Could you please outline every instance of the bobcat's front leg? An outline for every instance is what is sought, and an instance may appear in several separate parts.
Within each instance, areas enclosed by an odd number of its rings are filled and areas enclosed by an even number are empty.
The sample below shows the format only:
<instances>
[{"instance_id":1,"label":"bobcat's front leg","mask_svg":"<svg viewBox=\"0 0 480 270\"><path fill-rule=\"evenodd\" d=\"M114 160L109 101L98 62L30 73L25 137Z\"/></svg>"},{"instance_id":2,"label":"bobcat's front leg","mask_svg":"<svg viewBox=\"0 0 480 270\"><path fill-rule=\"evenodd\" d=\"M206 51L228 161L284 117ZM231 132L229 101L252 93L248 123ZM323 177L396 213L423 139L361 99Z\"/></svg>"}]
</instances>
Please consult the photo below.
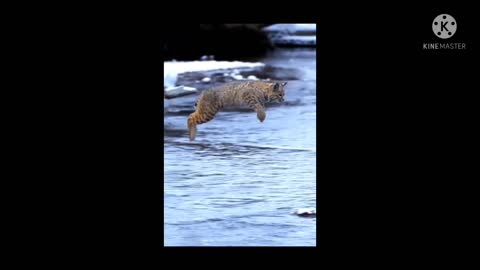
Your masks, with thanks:
<instances>
[{"instance_id":1,"label":"bobcat's front leg","mask_svg":"<svg viewBox=\"0 0 480 270\"><path fill-rule=\"evenodd\" d=\"M264 121L266 117L265 108L263 104L255 97L254 96L246 95L245 98L247 105L257 113L257 117L261 123L262 122Z\"/></svg>"},{"instance_id":2,"label":"bobcat's front leg","mask_svg":"<svg viewBox=\"0 0 480 270\"><path fill-rule=\"evenodd\" d=\"M265 120L266 116L265 109L264 107L260 105L255 108L255 110L257 113L257 117L261 123L262 122Z\"/></svg>"}]
</instances>

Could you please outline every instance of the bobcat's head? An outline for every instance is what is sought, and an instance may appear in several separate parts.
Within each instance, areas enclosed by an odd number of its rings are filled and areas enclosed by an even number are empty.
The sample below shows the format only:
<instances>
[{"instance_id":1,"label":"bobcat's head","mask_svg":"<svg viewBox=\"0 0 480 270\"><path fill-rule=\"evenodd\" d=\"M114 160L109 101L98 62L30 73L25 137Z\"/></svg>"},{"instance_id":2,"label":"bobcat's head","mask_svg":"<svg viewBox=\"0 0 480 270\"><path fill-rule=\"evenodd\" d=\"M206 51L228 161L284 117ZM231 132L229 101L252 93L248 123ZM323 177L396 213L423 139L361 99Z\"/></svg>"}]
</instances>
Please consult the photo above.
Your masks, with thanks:
<instances>
[{"instance_id":1,"label":"bobcat's head","mask_svg":"<svg viewBox=\"0 0 480 270\"><path fill-rule=\"evenodd\" d=\"M287 83L288 82L277 82L273 84L273 87L269 97L269 101L272 102L280 103L284 101L285 92L284 87Z\"/></svg>"}]
</instances>

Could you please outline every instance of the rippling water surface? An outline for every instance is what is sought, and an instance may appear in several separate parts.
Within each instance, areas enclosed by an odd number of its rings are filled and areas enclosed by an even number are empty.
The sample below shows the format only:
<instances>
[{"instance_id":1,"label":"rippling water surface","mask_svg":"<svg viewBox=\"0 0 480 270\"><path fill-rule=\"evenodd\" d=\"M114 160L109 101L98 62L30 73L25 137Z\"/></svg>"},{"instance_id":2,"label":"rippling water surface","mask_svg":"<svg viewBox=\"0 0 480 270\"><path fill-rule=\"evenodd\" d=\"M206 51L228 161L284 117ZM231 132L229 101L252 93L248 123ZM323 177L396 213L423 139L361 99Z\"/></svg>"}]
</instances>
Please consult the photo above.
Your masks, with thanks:
<instances>
[{"instance_id":1,"label":"rippling water surface","mask_svg":"<svg viewBox=\"0 0 480 270\"><path fill-rule=\"evenodd\" d=\"M266 120L262 123L257 120L255 112L241 109L219 112L213 121L198 126L197 139L191 143L188 139L186 125L187 115L192 112L195 96L166 101L167 111L165 119L164 150L165 155L164 196L164 246L316 246L316 218L299 217L291 214L297 208L316 207L316 77L316 51L311 49L278 49L264 58L255 60L277 67L295 69L296 79L289 81L286 87L286 103L268 107Z\"/></svg>"}]
</instances>

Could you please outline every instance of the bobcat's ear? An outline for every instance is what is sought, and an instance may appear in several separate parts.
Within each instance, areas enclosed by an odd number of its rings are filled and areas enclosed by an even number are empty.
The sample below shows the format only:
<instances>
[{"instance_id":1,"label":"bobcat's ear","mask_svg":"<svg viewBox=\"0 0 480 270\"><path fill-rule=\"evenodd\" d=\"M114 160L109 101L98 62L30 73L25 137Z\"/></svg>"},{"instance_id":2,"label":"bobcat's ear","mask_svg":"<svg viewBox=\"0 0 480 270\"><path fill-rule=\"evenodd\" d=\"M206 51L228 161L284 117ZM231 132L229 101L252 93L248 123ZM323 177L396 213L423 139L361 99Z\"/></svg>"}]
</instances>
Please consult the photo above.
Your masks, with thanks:
<instances>
[{"instance_id":1,"label":"bobcat's ear","mask_svg":"<svg viewBox=\"0 0 480 270\"><path fill-rule=\"evenodd\" d=\"M275 91L277 91L278 90L280 85L279 84L278 82L274 84L273 89Z\"/></svg>"},{"instance_id":2,"label":"bobcat's ear","mask_svg":"<svg viewBox=\"0 0 480 270\"><path fill-rule=\"evenodd\" d=\"M284 86L288 83L286 82L284 82L283 81L282 86Z\"/></svg>"}]
</instances>

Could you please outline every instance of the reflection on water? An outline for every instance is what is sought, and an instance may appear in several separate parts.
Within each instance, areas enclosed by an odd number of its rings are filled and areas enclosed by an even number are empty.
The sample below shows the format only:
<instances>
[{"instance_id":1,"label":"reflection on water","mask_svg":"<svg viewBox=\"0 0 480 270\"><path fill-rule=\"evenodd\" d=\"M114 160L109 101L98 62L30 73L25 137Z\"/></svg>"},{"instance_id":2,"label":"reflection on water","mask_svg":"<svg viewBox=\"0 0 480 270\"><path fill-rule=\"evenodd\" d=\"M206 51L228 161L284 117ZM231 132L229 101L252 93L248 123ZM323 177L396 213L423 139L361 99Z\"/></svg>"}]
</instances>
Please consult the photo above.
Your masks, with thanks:
<instances>
[{"instance_id":1,"label":"reflection on water","mask_svg":"<svg viewBox=\"0 0 480 270\"><path fill-rule=\"evenodd\" d=\"M242 109L222 111L211 121L198 127L197 139L191 143L188 139L186 125L187 115L193 111L192 101L197 97L180 98L167 105L169 112L165 120L164 148L165 158L164 208L165 232L164 242L166 246L314 246L316 242L316 218L306 219L290 214L295 208L316 207L316 75L315 50L308 49L296 50L279 50L259 61L280 67L299 68L300 80L290 81L286 87L286 103L268 107L266 120L262 123L258 121L254 112Z\"/></svg>"}]
</instances>

